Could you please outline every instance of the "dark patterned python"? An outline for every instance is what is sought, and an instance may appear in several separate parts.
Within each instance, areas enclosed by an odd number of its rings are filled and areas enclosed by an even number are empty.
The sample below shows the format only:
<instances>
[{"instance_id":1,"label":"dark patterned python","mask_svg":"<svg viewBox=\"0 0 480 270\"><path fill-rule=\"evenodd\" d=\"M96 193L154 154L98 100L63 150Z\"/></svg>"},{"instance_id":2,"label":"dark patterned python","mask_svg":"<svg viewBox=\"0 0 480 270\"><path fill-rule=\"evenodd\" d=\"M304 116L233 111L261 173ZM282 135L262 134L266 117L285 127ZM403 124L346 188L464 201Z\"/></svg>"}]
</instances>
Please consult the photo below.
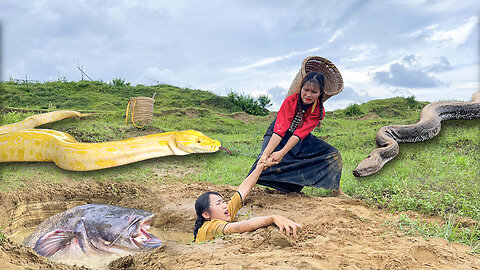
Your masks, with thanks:
<instances>
[{"instance_id":1,"label":"dark patterned python","mask_svg":"<svg viewBox=\"0 0 480 270\"><path fill-rule=\"evenodd\" d=\"M480 118L480 91L473 94L471 102L437 102L431 103L424 107L420 114L420 120L416 124L408 125L390 125L380 128L376 136L376 142L378 147L371 152L369 156L360 162L352 173L357 177L367 176L377 172L389 161L393 159L399 152L399 142L419 142L431 139L440 133L441 125L441 121L448 120L470 120Z\"/></svg>"}]
</instances>

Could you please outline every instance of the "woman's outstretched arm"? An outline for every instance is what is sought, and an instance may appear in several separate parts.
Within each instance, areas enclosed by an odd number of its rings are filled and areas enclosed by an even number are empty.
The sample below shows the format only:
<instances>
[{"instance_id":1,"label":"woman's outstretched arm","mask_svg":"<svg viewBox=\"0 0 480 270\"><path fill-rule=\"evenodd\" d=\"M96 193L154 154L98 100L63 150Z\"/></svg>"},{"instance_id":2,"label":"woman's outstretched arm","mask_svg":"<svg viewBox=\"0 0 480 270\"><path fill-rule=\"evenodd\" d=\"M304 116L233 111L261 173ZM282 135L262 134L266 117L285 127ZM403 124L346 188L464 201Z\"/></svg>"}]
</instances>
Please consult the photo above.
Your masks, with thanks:
<instances>
[{"instance_id":1,"label":"woman's outstretched arm","mask_svg":"<svg viewBox=\"0 0 480 270\"><path fill-rule=\"evenodd\" d=\"M225 225L224 232L225 234L232 233L239 233L248 232L256 230L260 228L266 227L272 224L276 225L282 233L289 235L297 235L298 230L301 228L301 225L285 217L278 215L273 215L269 216L255 217L254 218L237 222L229 223Z\"/></svg>"},{"instance_id":2,"label":"woman's outstretched arm","mask_svg":"<svg viewBox=\"0 0 480 270\"><path fill-rule=\"evenodd\" d=\"M245 200L247 196L250 192L256 183L262 171L264 166L262 162L259 165L258 163L254 171L248 175L246 179L240 184L237 190L240 194L243 200Z\"/></svg>"}]
</instances>

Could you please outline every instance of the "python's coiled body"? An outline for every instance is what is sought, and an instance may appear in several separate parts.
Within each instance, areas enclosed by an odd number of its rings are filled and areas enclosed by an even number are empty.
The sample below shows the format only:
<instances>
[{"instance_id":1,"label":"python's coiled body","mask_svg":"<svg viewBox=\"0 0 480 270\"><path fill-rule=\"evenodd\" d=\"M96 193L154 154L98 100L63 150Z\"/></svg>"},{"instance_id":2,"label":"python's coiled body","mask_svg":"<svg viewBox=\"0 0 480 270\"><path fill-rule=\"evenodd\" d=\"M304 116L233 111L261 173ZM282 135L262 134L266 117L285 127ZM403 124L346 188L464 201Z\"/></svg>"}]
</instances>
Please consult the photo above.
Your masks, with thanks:
<instances>
[{"instance_id":1,"label":"python's coiled body","mask_svg":"<svg viewBox=\"0 0 480 270\"><path fill-rule=\"evenodd\" d=\"M480 92L476 92L473 96L471 102L437 102L431 103L424 107L420 114L420 120L416 124L408 125L392 125L381 127L376 136L376 142L378 147L371 152L369 156L360 162L354 170L353 174L358 177L367 176L377 172L389 161L395 157L399 151L399 142L418 142L430 139L438 135L441 129L441 121L448 120L470 120L480 118Z\"/></svg>"},{"instance_id":2,"label":"python's coiled body","mask_svg":"<svg viewBox=\"0 0 480 270\"><path fill-rule=\"evenodd\" d=\"M21 122L0 127L0 162L36 161L53 162L62 169L77 171L88 171L113 167L158 157L172 155L184 155L192 153L209 153L218 151L221 142L212 139L197 131L191 130L169 132L138 137L118 141L99 143L83 143L79 142L69 134L59 131L44 129L33 129L33 127L50 122L72 117L80 117L85 115L72 111L58 111L30 117Z\"/></svg>"}]
</instances>

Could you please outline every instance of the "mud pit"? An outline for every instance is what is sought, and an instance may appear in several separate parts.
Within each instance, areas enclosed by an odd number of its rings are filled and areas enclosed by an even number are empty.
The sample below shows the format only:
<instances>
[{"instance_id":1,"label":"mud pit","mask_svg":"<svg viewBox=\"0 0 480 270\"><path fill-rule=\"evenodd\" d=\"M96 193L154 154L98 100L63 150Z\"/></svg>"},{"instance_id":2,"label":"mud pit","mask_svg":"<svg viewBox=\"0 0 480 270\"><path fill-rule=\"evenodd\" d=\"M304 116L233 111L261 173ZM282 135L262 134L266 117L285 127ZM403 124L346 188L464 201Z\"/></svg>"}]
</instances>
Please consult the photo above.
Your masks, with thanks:
<instances>
[{"instance_id":1,"label":"mud pit","mask_svg":"<svg viewBox=\"0 0 480 270\"><path fill-rule=\"evenodd\" d=\"M59 185L36 184L35 189L0 194L0 226L8 238L0 242L0 264L3 269L80 269L80 267L51 262L35 254L32 250L19 244L24 236L46 217L78 205L88 203L99 203L143 209L156 213L151 231L165 242L164 246L151 252L120 258L107 265L96 265L95 268L119 269L189 269L193 268L224 269L422 269L480 269L480 256L467 254L471 249L465 245L453 243L437 238L426 240L421 237L408 237L386 225L386 221L399 219L397 215L369 208L360 201L351 199L321 198L298 194L285 195L256 187L247 200L247 206L240 211L240 219L274 213L287 216L302 224L303 230L298 237L288 237L281 234L272 226L249 233L235 235L206 244L189 244L195 216L193 205L197 196L207 190L215 190L228 197L234 193L235 186L215 186L208 183L164 185L145 185L129 183L90 182L79 183L70 182Z\"/></svg>"}]
</instances>

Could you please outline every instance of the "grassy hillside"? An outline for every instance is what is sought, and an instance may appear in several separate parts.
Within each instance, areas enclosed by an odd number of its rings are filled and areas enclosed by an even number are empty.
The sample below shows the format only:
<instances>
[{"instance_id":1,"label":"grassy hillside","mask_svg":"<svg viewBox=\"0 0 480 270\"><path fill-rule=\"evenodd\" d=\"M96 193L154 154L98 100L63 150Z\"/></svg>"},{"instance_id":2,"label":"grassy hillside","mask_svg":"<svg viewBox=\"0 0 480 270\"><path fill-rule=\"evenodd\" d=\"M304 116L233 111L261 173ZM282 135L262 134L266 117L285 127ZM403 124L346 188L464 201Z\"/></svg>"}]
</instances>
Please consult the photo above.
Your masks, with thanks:
<instances>
[{"instance_id":1,"label":"grassy hillside","mask_svg":"<svg viewBox=\"0 0 480 270\"><path fill-rule=\"evenodd\" d=\"M80 119L68 119L41 127L64 131L84 142L96 142L118 140L141 135L178 130L195 129L221 141L222 145L233 151L232 156L222 151L216 153L166 157L99 171L85 172L72 172L59 169L52 163L20 163L0 164L1 173L0 192L27 187L30 179L41 179L46 182L79 181L86 179L165 183L206 181L211 183L237 185L243 180L259 152L263 134L275 115L262 117L245 114L227 99L205 91L179 88L167 85L145 86L112 85L99 82L50 82L39 84L27 84L3 83L4 90L2 96L3 105L8 108L16 108L21 110L2 110L4 124L16 122L39 112L65 109L94 112L91 116ZM313 131L316 135L341 150L343 161L342 188L350 196L364 200L372 205L394 211L414 210L423 213L450 218L458 215L480 221L480 119L467 121L447 121L442 123L442 130L439 136L425 142L400 144L400 154L379 172L369 177L355 178L352 173L357 164L375 148L375 135L380 127L391 124L412 124L418 121L421 108L428 103L398 97L390 99L377 100L328 113L322 127ZM130 97L141 96L152 97L156 92L153 124L142 129L125 124L125 108ZM304 192L318 196L329 196L331 191L305 187ZM478 241L478 225L475 225L476 235L473 239Z\"/></svg>"},{"instance_id":2,"label":"grassy hillside","mask_svg":"<svg viewBox=\"0 0 480 270\"><path fill-rule=\"evenodd\" d=\"M231 112L232 105L226 97L221 97L206 91L177 88L169 85L147 86L138 85L134 87L127 85L113 85L95 81L65 82L55 81L51 82L28 84L21 84L10 82L3 82L4 92L1 99L5 101L5 106L11 107L37 109L67 109L113 111L125 109L129 98L139 96L153 97L155 92L157 96L156 101L156 108L206 107L217 112Z\"/></svg>"}]
</instances>

